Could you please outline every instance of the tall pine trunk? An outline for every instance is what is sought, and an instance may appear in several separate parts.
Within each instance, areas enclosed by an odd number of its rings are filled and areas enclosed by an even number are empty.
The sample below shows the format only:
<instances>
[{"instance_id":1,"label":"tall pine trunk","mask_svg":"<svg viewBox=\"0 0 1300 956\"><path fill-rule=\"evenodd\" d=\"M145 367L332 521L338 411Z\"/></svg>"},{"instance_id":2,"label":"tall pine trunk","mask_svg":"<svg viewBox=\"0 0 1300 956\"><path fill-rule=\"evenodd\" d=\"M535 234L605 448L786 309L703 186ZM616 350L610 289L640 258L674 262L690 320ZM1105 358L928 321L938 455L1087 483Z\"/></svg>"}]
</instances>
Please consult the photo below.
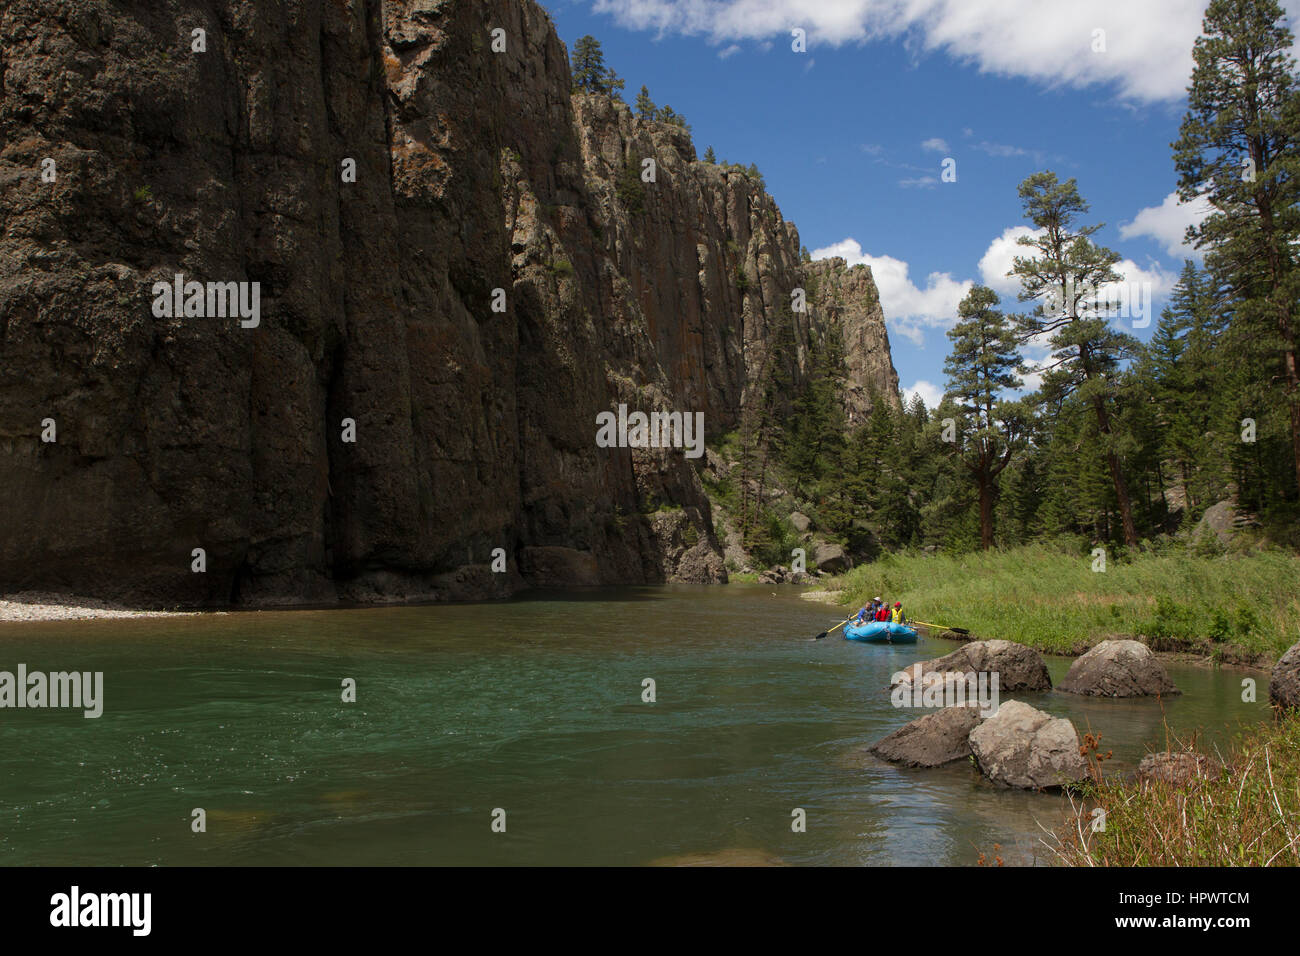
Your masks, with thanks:
<instances>
[{"instance_id":1,"label":"tall pine trunk","mask_svg":"<svg viewBox=\"0 0 1300 956\"><path fill-rule=\"evenodd\" d=\"M986 551L993 547L993 504L992 483L986 466L977 471L981 529L981 541L982 549Z\"/></svg>"},{"instance_id":2,"label":"tall pine trunk","mask_svg":"<svg viewBox=\"0 0 1300 956\"><path fill-rule=\"evenodd\" d=\"M1124 539L1127 546L1135 548L1139 542L1133 518L1130 495L1122 473L1118 456L1108 447L1106 457L1116 496L1120 514ZM1108 446L1111 434L1110 418L1101 395L1096 395L1093 400L1098 420L1099 430Z\"/></svg>"}]
</instances>

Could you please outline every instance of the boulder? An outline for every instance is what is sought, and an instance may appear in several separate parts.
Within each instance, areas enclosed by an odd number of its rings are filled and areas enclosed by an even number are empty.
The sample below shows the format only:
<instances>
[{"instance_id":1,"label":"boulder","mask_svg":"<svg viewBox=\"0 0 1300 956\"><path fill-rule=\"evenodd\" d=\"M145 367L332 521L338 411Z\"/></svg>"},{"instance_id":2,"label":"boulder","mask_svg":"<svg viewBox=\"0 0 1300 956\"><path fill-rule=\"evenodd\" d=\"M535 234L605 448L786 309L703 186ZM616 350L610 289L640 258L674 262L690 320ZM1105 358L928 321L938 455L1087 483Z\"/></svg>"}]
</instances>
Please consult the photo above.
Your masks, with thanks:
<instances>
[{"instance_id":1,"label":"boulder","mask_svg":"<svg viewBox=\"0 0 1300 956\"><path fill-rule=\"evenodd\" d=\"M999 693L1019 691L1049 691L1052 687L1051 678L1041 656L1031 648L1015 642L995 639L973 641L951 653L935 660L918 662L903 671L901 682L909 682L930 671L953 672L998 673Z\"/></svg>"},{"instance_id":2,"label":"boulder","mask_svg":"<svg viewBox=\"0 0 1300 956\"><path fill-rule=\"evenodd\" d=\"M1157 781L1174 786L1180 786L1197 779L1207 779L1217 775L1222 768L1218 762L1205 755L1187 751L1165 751L1144 756L1138 766L1138 778L1140 782Z\"/></svg>"},{"instance_id":3,"label":"boulder","mask_svg":"<svg viewBox=\"0 0 1300 956\"><path fill-rule=\"evenodd\" d=\"M811 519L805 514L796 511L790 514L788 518L791 525L801 534L808 531L811 526Z\"/></svg>"},{"instance_id":4,"label":"boulder","mask_svg":"<svg viewBox=\"0 0 1300 956\"><path fill-rule=\"evenodd\" d=\"M1227 546L1231 541L1235 531L1236 510L1231 499L1216 503L1207 509L1193 531L1192 538L1195 540L1209 534L1213 534L1220 545Z\"/></svg>"},{"instance_id":5,"label":"boulder","mask_svg":"<svg viewBox=\"0 0 1300 956\"><path fill-rule=\"evenodd\" d=\"M844 550L840 545L830 542L819 542L813 550L813 562L816 567L824 571L840 572L848 570L851 566L851 562Z\"/></svg>"},{"instance_id":6,"label":"boulder","mask_svg":"<svg viewBox=\"0 0 1300 956\"><path fill-rule=\"evenodd\" d=\"M1146 645L1132 640L1104 640L1074 661L1058 689L1064 692L1088 696L1111 697L1133 697L1180 694L1164 667Z\"/></svg>"},{"instance_id":7,"label":"boulder","mask_svg":"<svg viewBox=\"0 0 1300 956\"><path fill-rule=\"evenodd\" d=\"M1008 701L1000 706L997 712L970 731L969 743L980 770L992 781L1001 785L1024 789L1047 789L1080 782L1087 776L1087 764L1081 753L1077 732L1069 720L1054 717L1020 701Z\"/></svg>"},{"instance_id":8,"label":"boulder","mask_svg":"<svg viewBox=\"0 0 1300 956\"><path fill-rule=\"evenodd\" d=\"M971 731L984 721L977 708L972 706L950 706L912 721L868 748L870 753L882 759L912 767L934 767L969 756L971 752L968 740Z\"/></svg>"},{"instance_id":9,"label":"boulder","mask_svg":"<svg viewBox=\"0 0 1300 956\"><path fill-rule=\"evenodd\" d=\"M1273 668L1270 675L1269 691L1270 701L1276 711L1300 710L1300 641L1288 649Z\"/></svg>"}]
</instances>

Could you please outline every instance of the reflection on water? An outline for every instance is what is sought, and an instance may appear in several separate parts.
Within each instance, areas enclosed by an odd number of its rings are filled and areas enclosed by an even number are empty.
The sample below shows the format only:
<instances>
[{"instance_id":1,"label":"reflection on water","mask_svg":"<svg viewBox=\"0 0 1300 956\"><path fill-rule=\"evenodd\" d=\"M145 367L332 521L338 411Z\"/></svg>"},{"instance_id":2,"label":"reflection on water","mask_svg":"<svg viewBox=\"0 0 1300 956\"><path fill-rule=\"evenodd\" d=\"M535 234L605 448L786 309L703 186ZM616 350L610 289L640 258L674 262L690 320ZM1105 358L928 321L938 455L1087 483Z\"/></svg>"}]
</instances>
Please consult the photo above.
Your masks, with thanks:
<instances>
[{"instance_id":1,"label":"reflection on water","mask_svg":"<svg viewBox=\"0 0 1300 956\"><path fill-rule=\"evenodd\" d=\"M682 864L967 864L999 843L1009 863L1043 860L1038 823L1054 827L1063 812L1061 797L998 790L962 762L935 770L905 770L874 760L862 750L912 717L889 704L889 675L908 663L945 653L955 645L932 640L894 647L808 639L835 621L835 610L798 600L793 589L734 585L723 587L678 586L541 595L503 604L256 613L146 620L0 626L0 669L104 671L105 716L87 721L78 712L1 710L5 745L0 755L0 861L9 864ZM1166 720L1175 733L1202 726L1219 742L1243 723L1267 718L1267 706L1240 701L1241 672L1175 664L1169 670L1185 695L1165 701L1099 701L1056 694L1014 695L1102 734L1117 770L1132 769L1145 751L1164 747ZM357 703L341 702L341 681L357 681ZM206 810L207 833L191 832L191 811ZM807 812L807 832L790 832L795 807ZM656 702L642 702L644 678L655 680ZM492 813L505 810L506 832L492 832ZM1048 662L1058 682L1069 661Z\"/></svg>"}]
</instances>

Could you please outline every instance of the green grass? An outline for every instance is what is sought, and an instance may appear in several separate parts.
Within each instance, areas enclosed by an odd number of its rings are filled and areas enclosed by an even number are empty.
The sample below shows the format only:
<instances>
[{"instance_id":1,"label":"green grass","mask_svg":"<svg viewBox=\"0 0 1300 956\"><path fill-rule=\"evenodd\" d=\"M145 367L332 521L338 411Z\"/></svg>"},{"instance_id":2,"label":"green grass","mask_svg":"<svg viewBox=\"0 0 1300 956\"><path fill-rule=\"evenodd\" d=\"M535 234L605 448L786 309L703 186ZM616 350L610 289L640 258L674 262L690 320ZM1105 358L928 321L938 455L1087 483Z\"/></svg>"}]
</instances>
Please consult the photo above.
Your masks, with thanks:
<instances>
[{"instance_id":1,"label":"green grass","mask_svg":"<svg viewBox=\"0 0 1300 956\"><path fill-rule=\"evenodd\" d=\"M976 637L1010 639L1051 653L1076 654L1106 637L1127 636L1145 640L1158 650L1199 649L1222 655L1225 649L1277 657L1300 638L1300 557L1282 550L1199 558L1180 547L1139 554L1128 562L1109 558L1106 572L1092 572L1092 557L1042 545L1032 545L1013 549L961 555L892 555L854 569L826 588L844 588L847 606L858 607L877 594L891 601L901 600L909 618L968 628Z\"/></svg>"},{"instance_id":2,"label":"green grass","mask_svg":"<svg viewBox=\"0 0 1300 956\"><path fill-rule=\"evenodd\" d=\"M1227 753L1226 766L1205 780L1195 780L1176 786L1157 781L1141 783L1101 779L1088 786L1051 845L1059 863L1075 866L1300 866L1300 716L1292 715L1282 721L1248 730ZM1105 809L1105 828L1094 833L1091 824L1096 806ZM1217 763L1226 755L1207 752ZM1195 743L1183 749L1198 750Z\"/></svg>"}]
</instances>

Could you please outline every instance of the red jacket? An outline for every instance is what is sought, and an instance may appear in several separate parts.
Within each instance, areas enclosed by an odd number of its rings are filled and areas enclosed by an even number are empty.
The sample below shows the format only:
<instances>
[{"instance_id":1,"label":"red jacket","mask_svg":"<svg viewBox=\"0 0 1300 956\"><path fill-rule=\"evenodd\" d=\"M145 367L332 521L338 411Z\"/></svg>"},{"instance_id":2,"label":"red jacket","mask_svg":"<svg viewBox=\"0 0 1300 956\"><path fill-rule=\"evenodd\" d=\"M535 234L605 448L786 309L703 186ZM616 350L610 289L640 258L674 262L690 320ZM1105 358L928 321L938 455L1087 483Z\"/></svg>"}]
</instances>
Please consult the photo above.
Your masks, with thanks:
<instances>
[{"instance_id":1,"label":"red jacket","mask_svg":"<svg viewBox=\"0 0 1300 956\"><path fill-rule=\"evenodd\" d=\"M875 621L886 622L889 620L890 610L887 606L883 606L876 612Z\"/></svg>"}]
</instances>

